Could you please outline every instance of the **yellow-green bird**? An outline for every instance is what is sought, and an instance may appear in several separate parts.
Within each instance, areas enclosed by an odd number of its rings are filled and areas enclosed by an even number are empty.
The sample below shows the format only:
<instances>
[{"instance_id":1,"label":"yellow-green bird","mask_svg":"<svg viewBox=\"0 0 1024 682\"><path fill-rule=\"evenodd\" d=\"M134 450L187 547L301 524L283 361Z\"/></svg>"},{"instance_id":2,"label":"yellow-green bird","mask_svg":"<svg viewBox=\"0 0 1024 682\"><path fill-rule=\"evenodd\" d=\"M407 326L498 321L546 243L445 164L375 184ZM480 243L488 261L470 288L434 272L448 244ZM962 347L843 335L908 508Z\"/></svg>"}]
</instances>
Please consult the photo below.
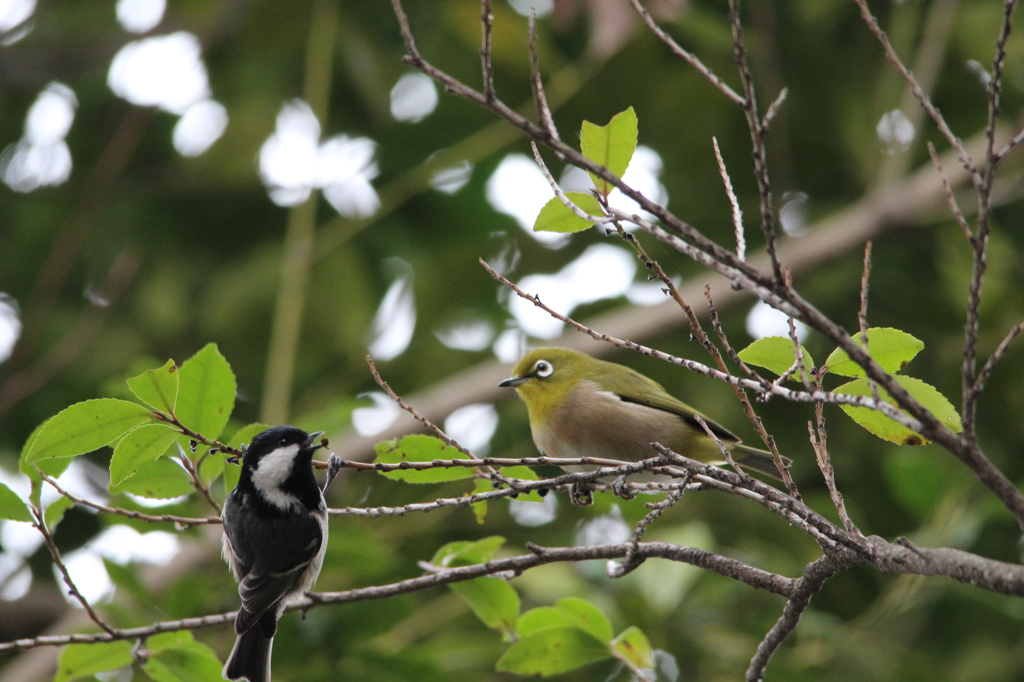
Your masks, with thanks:
<instances>
[{"instance_id":1,"label":"yellow-green bird","mask_svg":"<svg viewBox=\"0 0 1024 682\"><path fill-rule=\"evenodd\" d=\"M565 458L595 457L635 461L655 456L650 443L657 442L684 456L706 462L722 462L721 450L694 417L699 414L710 429L728 448L739 465L779 478L779 473L769 452L742 445L734 434L668 393L660 384L632 369L615 363L599 360L580 352L562 348L541 348L530 352L515 366L514 376L499 383L499 387L514 387L527 406L533 439L539 451L550 457Z\"/></svg>"}]
</instances>

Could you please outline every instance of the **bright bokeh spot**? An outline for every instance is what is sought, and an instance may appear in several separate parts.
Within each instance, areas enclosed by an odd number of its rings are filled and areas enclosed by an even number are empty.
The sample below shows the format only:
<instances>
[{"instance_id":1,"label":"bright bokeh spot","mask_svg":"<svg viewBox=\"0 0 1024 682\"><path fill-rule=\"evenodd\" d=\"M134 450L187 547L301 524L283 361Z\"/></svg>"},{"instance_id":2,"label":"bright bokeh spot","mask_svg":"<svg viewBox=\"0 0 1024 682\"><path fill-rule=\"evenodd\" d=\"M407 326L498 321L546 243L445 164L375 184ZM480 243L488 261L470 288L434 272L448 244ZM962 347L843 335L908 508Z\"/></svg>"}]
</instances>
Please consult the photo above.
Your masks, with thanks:
<instances>
[{"instance_id":1,"label":"bright bokeh spot","mask_svg":"<svg viewBox=\"0 0 1024 682\"><path fill-rule=\"evenodd\" d=\"M194 103L188 107L175 126L173 132L173 143L175 148L181 156L192 157L199 156L221 137L228 125L228 116L226 108L215 100L205 99Z\"/></svg>"},{"instance_id":2,"label":"bright bokeh spot","mask_svg":"<svg viewBox=\"0 0 1024 682\"><path fill-rule=\"evenodd\" d=\"M606 244L598 244L590 247L579 257L554 275L530 275L519 281L518 286L528 293L540 296L542 302L564 315L570 315L575 308L582 304L624 295L631 287L636 270L636 258L623 249ZM546 339L556 338L563 330L563 323L519 296L512 296L509 305L510 312L524 331L531 336Z\"/></svg>"},{"instance_id":3,"label":"bright bokeh spot","mask_svg":"<svg viewBox=\"0 0 1024 682\"><path fill-rule=\"evenodd\" d=\"M500 362L509 364L517 362L526 352L526 335L521 329L515 328L511 328L502 332L497 338L492 346L492 350L495 356Z\"/></svg>"},{"instance_id":4,"label":"bright bokeh spot","mask_svg":"<svg viewBox=\"0 0 1024 682\"><path fill-rule=\"evenodd\" d=\"M457 350L478 351L482 350L490 344L495 332L493 326L485 320L471 320L451 325L444 329L435 332L435 336L446 346Z\"/></svg>"},{"instance_id":5,"label":"bright bokeh spot","mask_svg":"<svg viewBox=\"0 0 1024 682\"><path fill-rule=\"evenodd\" d=\"M22 327L17 306L14 300L4 293L0 293L0 363L6 361L10 356L21 333Z\"/></svg>"},{"instance_id":6,"label":"bright bokeh spot","mask_svg":"<svg viewBox=\"0 0 1024 682\"><path fill-rule=\"evenodd\" d=\"M549 232L533 232L533 225L541 209L554 194L543 174L533 160L521 154L510 154L503 159L488 180L486 186L486 198L494 209L513 217L523 230L538 241L553 246L563 246L569 240L566 235Z\"/></svg>"},{"instance_id":7,"label":"bright bokeh spot","mask_svg":"<svg viewBox=\"0 0 1024 682\"><path fill-rule=\"evenodd\" d=\"M0 0L0 33L4 33L20 25L29 19L34 11L36 6L36 0Z\"/></svg>"},{"instance_id":8,"label":"bright bokeh spot","mask_svg":"<svg viewBox=\"0 0 1024 682\"><path fill-rule=\"evenodd\" d=\"M545 16L553 11L554 7L554 0L509 0L509 5L518 13L524 16L529 16L531 9L535 9L537 17Z\"/></svg>"},{"instance_id":9,"label":"bright bokeh spot","mask_svg":"<svg viewBox=\"0 0 1024 682\"><path fill-rule=\"evenodd\" d=\"M431 186L439 191L448 194L454 194L466 184L468 183L471 177L473 168L473 164L468 161L463 161L457 165L435 171L431 179Z\"/></svg>"},{"instance_id":10,"label":"bright bokeh spot","mask_svg":"<svg viewBox=\"0 0 1024 682\"><path fill-rule=\"evenodd\" d=\"M378 309L373 322L370 341L368 345L369 353L376 359L386 361L395 358L407 348L413 336L416 322L416 314L412 283L412 271L409 265L398 258L391 261L400 272L389 287Z\"/></svg>"},{"instance_id":11,"label":"bright bokeh spot","mask_svg":"<svg viewBox=\"0 0 1024 682\"><path fill-rule=\"evenodd\" d=\"M147 38L129 43L116 54L109 69L107 83L115 94L132 103L141 106L155 106L167 112L181 115L193 104L209 97L210 93L207 71L201 57L201 46L197 37L190 33L182 31L171 34Z\"/></svg>"},{"instance_id":12,"label":"bright bokeh spot","mask_svg":"<svg viewBox=\"0 0 1024 682\"><path fill-rule=\"evenodd\" d=\"M7 147L0 156L0 175L5 183L17 192L30 192L40 187L60 185L69 178L72 168L72 158L65 140L73 122L78 104L76 95L70 88L58 82L51 82L40 93L26 115L24 134L18 142Z\"/></svg>"},{"instance_id":13,"label":"bright bokeh spot","mask_svg":"<svg viewBox=\"0 0 1024 682\"><path fill-rule=\"evenodd\" d=\"M899 153L907 150L915 136L915 128L912 122L898 108L883 114L876 127L876 132L881 143L883 152L889 154Z\"/></svg>"},{"instance_id":14,"label":"bright bokeh spot","mask_svg":"<svg viewBox=\"0 0 1024 682\"><path fill-rule=\"evenodd\" d=\"M329 203L344 217L365 218L376 212L380 205L380 200L370 181L376 177L379 171L375 158L376 143L368 138L351 138L345 135L336 136L319 145L321 127L309 105L299 98L285 104L278 115L274 132L261 147L259 158L259 172L272 201L281 206L291 206L301 203L307 199L314 188L321 189Z\"/></svg>"},{"instance_id":15,"label":"bright bokeh spot","mask_svg":"<svg viewBox=\"0 0 1024 682\"><path fill-rule=\"evenodd\" d=\"M758 339L773 336L789 337L789 330L788 315L768 305L762 301L758 301L749 312L746 319L746 329L751 338ZM794 320L797 337L801 342L806 338L808 331L807 325L798 320Z\"/></svg>"},{"instance_id":16,"label":"bright bokeh spot","mask_svg":"<svg viewBox=\"0 0 1024 682\"><path fill-rule=\"evenodd\" d=\"M540 503L513 499L509 503L509 513L517 523L523 526L533 527L543 525L555 520L557 516L557 496L549 492Z\"/></svg>"},{"instance_id":17,"label":"bright bokeh spot","mask_svg":"<svg viewBox=\"0 0 1024 682\"><path fill-rule=\"evenodd\" d=\"M390 93L390 108L392 116L399 121L414 123L421 121L435 110L439 100L437 90L433 80L429 76L419 73L410 73L402 76L393 87Z\"/></svg>"},{"instance_id":18,"label":"bright bokeh spot","mask_svg":"<svg viewBox=\"0 0 1024 682\"><path fill-rule=\"evenodd\" d=\"M162 21L166 7L166 0L118 0L116 7L117 20L126 31L134 33L145 33L156 27Z\"/></svg>"},{"instance_id":19,"label":"bright bokeh spot","mask_svg":"<svg viewBox=\"0 0 1024 682\"><path fill-rule=\"evenodd\" d=\"M802 192L785 192L782 197L781 207L779 211L779 220L785 233L790 236L801 236L807 233L806 221L807 217L808 195Z\"/></svg>"},{"instance_id":20,"label":"bright bokeh spot","mask_svg":"<svg viewBox=\"0 0 1024 682\"><path fill-rule=\"evenodd\" d=\"M397 419L401 412L401 408L382 392L372 392L359 396L371 399L375 405L355 409L352 414L353 426L358 433L364 436L374 436L384 431Z\"/></svg>"},{"instance_id":21,"label":"bright bokeh spot","mask_svg":"<svg viewBox=\"0 0 1024 682\"><path fill-rule=\"evenodd\" d=\"M490 443L498 424L498 415L493 405L485 403L477 403L464 406L452 412L445 421L444 429L447 434L466 448L478 455L484 456L488 453Z\"/></svg>"}]
</instances>

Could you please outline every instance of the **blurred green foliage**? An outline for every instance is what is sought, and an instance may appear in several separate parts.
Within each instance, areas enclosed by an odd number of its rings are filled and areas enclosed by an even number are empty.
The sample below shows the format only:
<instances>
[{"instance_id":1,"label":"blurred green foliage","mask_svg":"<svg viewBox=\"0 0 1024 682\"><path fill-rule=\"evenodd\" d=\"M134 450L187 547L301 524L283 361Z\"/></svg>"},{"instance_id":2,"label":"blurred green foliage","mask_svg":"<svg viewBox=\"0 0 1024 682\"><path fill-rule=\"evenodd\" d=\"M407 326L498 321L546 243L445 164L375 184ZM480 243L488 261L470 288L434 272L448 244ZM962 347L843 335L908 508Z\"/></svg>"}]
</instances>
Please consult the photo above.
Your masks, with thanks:
<instances>
[{"instance_id":1,"label":"blurred green foliage","mask_svg":"<svg viewBox=\"0 0 1024 682\"><path fill-rule=\"evenodd\" d=\"M183 158L170 145L175 117L120 101L105 84L110 59L130 38L114 21L113 2L42 2L27 37L0 48L0 146L17 140L36 94L54 79L74 89L79 107L68 140L75 166L68 183L22 195L0 186L0 290L19 302L26 329L12 359L0 365L0 465L14 473L22 446L39 423L75 402L98 397L128 397L122 380L217 343L238 378L236 411L226 433L257 420L287 212L269 201L255 163L283 102L301 95L312 2L182 0L171 4L158 33L187 29L200 37L214 95L231 116L225 135L198 158ZM408 70L389 2L341 3L325 135L365 135L376 141L382 211L369 220L344 219L322 200L292 400L294 421L319 429L346 429L359 395L376 387L363 361L372 319L394 275L386 261L397 256L412 266L417 322L409 349L379 369L404 396L493 357L446 347L433 333L469 316L501 328L509 317L495 283L477 264L513 240L522 253L516 275L555 272L604 236L587 230L556 251L540 245L486 201L486 182L506 152L530 153L524 140L478 108L442 94L437 110L418 124L396 122L389 114L389 88ZM874 129L882 114L899 106L904 87L850 3L843 0L756 0L745 9L746 36L763 108L784 85L790 95L767 140L774 193L805 192L810 222L848 207L875 186L895 156L912 168L930 164L923 140L946 146L927 119L907 153L885 154ZM596 41L607 21L596 2L559 4L558 14L539 21L541 66L563 135L633 106L640 119L639 141L660 153L670 209L724 245L733 243L730 213L710 146L717 136L750 227L759 212L743 115L635 22L621 43ZM1023 602L941 579L892 577L860 567L831 579L768 670L769 680L1016 680L1024 676ZM509 680L494 667L507 645L446 588L283 617L274 652L274 670L283 680ZM653 560L622 580L609 580L602 566L548 565L514 580L525 610L583 596L605 611L617 633L634 624L677 662L682 680L738 680L784 601L715 575ZM852 517L865 532L966 549L1007 561L1020 561L1019 533L1012 519L956 460L937 447L903 448L878 440L834 409L826 411L836 476ZM913 372L957 404L969 251L953 219L940 210L891 228L874 242L870 325L902 329L926 343ZM531 528L516 524L505 504L492 503L482 527L469 508L381 519L335 518L319 591L338 590L404 580L446 543L500 535L509 541L501 553L522 553L525 544L570 545L584 522L611 511L613 502L600 494L594 508L577 509L560 500L557 522ZM954 12L934 90L936 103L962 138L974 136L985 122L984 90L967 60L990 64L1002 3L931 1L875 4L897 48L910 63L932 12ZM813 541L761 508L724 496L690 493L651 529L650 538L698 545L792 577L820 553ZM136 570L107 563L119 594L107 609L119 627L225 611L237 606L236 586L209 541L209 560L154 594L141 587ZM991 352L1010 326L1024 318L1024 203L1010 199L996 211L981 330L981 352ZM479 8L473 0L408 0L407 7L423 55L469 84L479 83ZM1014 482L1024 479L1021 350L1015 347L999 367L980 403L979 432L986 452ZM692 0L663 22L669 32L730 83L737 83L724 1ZM806 438L811 408L775 400L759 407L811 507L834 517ZM797 274L796 285L816 306L848 329L856 330L861 256L859 248ZM647 357L619 354L614 360L630 364L753 441L728 388ZM525 18L495 0L495 69L498 94L513 106L530 102ZM353 472L334 485L330 506L398 505L463 494L466 483L413 486ZM522 404L502 401L491 454L515 457L535 454ZM431 156L452 147L475 164L468 184L452 196L430 189ZM154 526L68 509L55 538L69 552L112 523L154 530ZM1014 33L1006 66L1002 116L1012 125L1024 103L1024 40ZM680 317L679 327L648 344L704 362ZM699 282L700 267L652 242L647 247L669 273ZM44 547L30 559L36 590L59 591ZM736 347L745 346L746 305L723 311L725 328ZM235 637L228 627L196 631L196 638L223 657ZM606 679L616 664L604 662L564 675L565 680ZM643 518L643 500L614 502L627 524ZM191 498L164 509L171 514L206 515L200 500ZM576 317L630 305L618 299L583 306ZM114 266L125 271L120 294L103 289ZM819 359L833 349L813 333L804 344ZM108 308L94 307L82 294L89 289L112 298ZM31 634L1 622L3 641ZM764 243L755 229L748 229L751 252ZM109 448L88 456L106 468ZM203 528L180 533L200 541ZM138 508L121 494L116 504Z\"/></svg>"}]
</instances>

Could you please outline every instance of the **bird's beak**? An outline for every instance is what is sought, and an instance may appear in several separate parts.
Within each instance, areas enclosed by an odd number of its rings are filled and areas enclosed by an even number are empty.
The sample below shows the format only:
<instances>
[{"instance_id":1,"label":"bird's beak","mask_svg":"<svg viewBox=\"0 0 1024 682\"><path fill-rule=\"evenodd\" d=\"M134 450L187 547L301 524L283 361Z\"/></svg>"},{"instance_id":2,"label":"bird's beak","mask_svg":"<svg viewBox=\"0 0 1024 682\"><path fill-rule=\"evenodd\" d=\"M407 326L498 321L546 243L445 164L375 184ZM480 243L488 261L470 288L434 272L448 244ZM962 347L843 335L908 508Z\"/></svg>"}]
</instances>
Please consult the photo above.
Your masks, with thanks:
<instances>
[{"instance_id":1,"label":"bird's beak","mask_svg":"<svg viewBox=\"0 0 1024 682\"><path fill-rule=\"evenodd\" d=\"M503 380L496 386L505 388L510 387L516 387L526 382L530 377L528 376L516 376Z\"/></svg>"},{"instance_id":2,"label":"bird's beak","mask_svg":"<svg viewBox=\"0 0 1024 682\"><path fill-rule=\"evenodd\" d=\"M316 441L324 435L324 431L310 433L307 439L301 446L301 450L316 450L323 446L323 444Z\"/></svg>"}]
</instances>

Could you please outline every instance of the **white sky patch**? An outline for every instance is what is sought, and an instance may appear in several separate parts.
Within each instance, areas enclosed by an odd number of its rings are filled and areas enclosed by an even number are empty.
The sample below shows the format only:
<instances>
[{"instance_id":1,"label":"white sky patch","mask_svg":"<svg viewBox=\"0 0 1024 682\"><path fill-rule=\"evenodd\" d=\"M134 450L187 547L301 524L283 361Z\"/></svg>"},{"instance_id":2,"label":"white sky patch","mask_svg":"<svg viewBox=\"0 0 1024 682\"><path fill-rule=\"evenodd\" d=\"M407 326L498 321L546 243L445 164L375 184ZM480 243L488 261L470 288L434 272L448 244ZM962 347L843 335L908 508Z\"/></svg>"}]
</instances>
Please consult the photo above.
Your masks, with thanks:
<instances>
[{"instance_id":1,"label":"white sky patch","mask_svg":"<svg viewBox=\"0 0 1024 682\"><path fill-rule=\"evenodd\" d=\"M176 497L163 499L149 498L144 497L130 493L124 493L127 497L140 506L148 508L157 508L179 504L188 499L189 495L184 495Z\"/></svg>"},{"instance_id":2,"label":"white sky patch","mask_svg":"<svg viewBox=\"0 0 1024 682\"><path fill-rule=\"evenodd\" d=\"M471 178L474 165L468 161L465 160L454 166L437 170L433 175L431 179L431 186L435 189L447 194L454 194L466 184L468 183Z\"/></svg>"},{"instance_id":3,"label":"white sky patch","mask_svg":"<svg viewBox=\"0 0 1024 682\"><path fill-rule=\"evenodd\" d=\"M479 351L488 347L495 334L493 326L485 320L471 320L451 325L444 329L435 332L435 336L447 347L458 350Z\"/></svg>"},{"instance_id":4,"label":"white sky patch","mask_svg":"<svg viewBox=\"0 0 1024 682\"><path fill-rule=\"evenodd\" d=\"M552 247L560 247L568 242L568 235L550 232L533 232L533 225L541 209L555 194L533 159L521 154L510 154L503 159L486 183L486 198L494 209L513 217L524 231L538 241Z\"/></svg>"},{"instance_id":5,"label":"white sky patch","mask_svg":"<svg viewBox=\"0 0 1024 682\"><path fill-rule=\"evenodd\" d=\"M447 434L468 449L478 455L483 456L487 454L490 442L498 425L498 415L493 405L486 403L477 403L464 406L452 412L445 420L444 429Z\"/></svg>"},{"instance_id":6,"label":"white sky patch","mask_svg":"<svg viewBox=\"0 0 1024 682\"><path fill-rule=\"evenodd\" d=\"M992 76L982 64L976 60L970 59L965 62L966 67L978 80L981 85L986 89L990 86Z\"/></svg>"},{"instance_id":7,"label":"white sky patch","mask_svg":"<svg viewBox=\"0 0 1024 682\"><path fill-rule=\"evenodd\" d=\"M761 301L757 301L746 317L746 329L751 338L758 339L773 336L789 337L788 316ZM807 326L799 320L795 320L795 327L798 340L804 341L808 332Z\"/></svg>"},{"instance_id":8,"label":"white sky patch","mask_svg":"<svg viewBox=\"0 0 1024 682\"><path fill-rule=\"evenodd\" d=\"M145 33L153 29L162 21L166 7L166 0L118 0L116 7L117 20L126 31L133 33Z\"/></svg>"},{"instance_id":9,"label":"white sky patch","mask_svg":"<svg viewBox=\"0 0 1024 682\"><path fill-rule=\"evenodd\" d=\"M631 288L636 269L636 258L623 249L607 244L598 244L590 247L579 257L554 275L530 275L522 279L517 285L527 293L539 295L544 304L565 315L569 315L578 305L623 295ZM519 296L512 296L509 303L509 311L524 331L532 336L545 339L556 338L562 331L563 323Z\"/></svg>"},{"instance_id":10,"label":"white sky patch","mask_svg":"<svg viewBox=\"0 0 1024 682\"><path fill-rule=\"evenodd\" d=\"M278 114L275 131L262 146L259 155L259 172L272 201L281 206L292 206L307 200L313 188L323 189L324 196L340 215L355 218L369 217L380 208L380 200L370 182L378 175L379 169L375 159L376 143L368 138L351 138L346 135L339 135L320 144L321 127L308 104L298 98L286 103Z\"/></svg>"},{"instance_id":11,"label":"white sky patch","mask_svg":"<svg viewBox=\"0 0 1024 682\"><path fill-rule=\"evenodd\" d=\"M526 336L524 332L516 327L503 331L497 338L492 346L492 350L496 358L503 363L513 363L518 361L526 352Z\"/></svg>"},{"instance_id":12,"label":"white sky patch","mask_svg":"<svg viewBox=\"0 0 1024 682\"><path fill-rule=\"evenodd\" d=\"M883 152L887 154L900 153L907 150L915 136L915 127L899 109L894 109L883 114L876 126L876 132L881 143Z\"/></svg>"},{"instance_id":13,"label":"white sky patch","mask_svg":"<svg viewBox=\"0 0 1024 682\"><path fill-rule=\"evenodd\" d=\"M32 584L33 578L30 568L21 561L16 570L3 576L3 568L0 568L0 584L2 584L2 589L0 589L0 599L8 601L16 601L27 594ZM0 555L0 561L1 563L5 555Z\"/></svg>"},{"instance_id":14,"label":"white sky patch","mask_svg":"<svg viewBox=\"0 0 1024 682\"><path fill-rule=\"evenodd\" d=\"M29 192L44 186L55 186L63 183L69 178L72 168L72 158L65 139L73 123L78 102L74 92L64 84L52 81L39 94L27 113L24 134L18 142L7 147L0 156L0 175L5 183L17 192Z\"/></svg>"},{"instance_id":15,"label":"white sky patch","mask_svg":"<svg viewBox=\"0 0 1024 682\"><path fill-rule=\"evenodd\" d=\"M10 357L22 331L22 324L19 318L19 313L16 302L7 294L0 292L0 364Z\"/></svg>"},{"instance_id":16,"label":"white sky patch","mask_svg":"<svg viewBox=\"0 0 1024 682\"><path fill-rule=\"evenodd\" d=\"M522 526L534 527L549 523L557 518L557 497L553 492L549 492L539 503L512 499L509 503L509 511L514 520Z\"/></svg>"},{"instance_id":17,"label":"white sky patch","mask_svg":"<svg viewBox=\"0 0 1024 682\"><path fill-rule=\"evenodd\" d=\"M28 20L34 12L36 5L36 0L0 0L0 33L4 33L18 26Z\"/></svg>"},{"instance_id":18,"label":"white sky patch","mask_svg":"<svg viewBox=\"0 0 1024 682\"><path fill-rule=\"evenodd\" d=\"M203 99L192 104L185 111L174 127L172 140L175 148L183 157L194 157L201 155L221 137L225 130L229 120L226 108L221 104L211 99Z\"/></svg>"},{"instance_id":19,"label":"white sky patch","mask_svg":"<svg viewBox=\"0 0 1024 682\"><path fill-rule=\"evenodd\" d=\"M782 203L779 213L779 220L785 233L790 236L801 236L807 233L806 221L807 217L808 195L802 192L785 192L782 197Z\"/></svg>"},{"instance_id":20,"label":"white sky patch","mask_svg":"<svg viewBox=\"0 0 1024 682\"><path fill-rule=\"evenodd\" d=\"M371 436L381 433L395 422L401 412L401 408L385 394L381 392L373 392L360 395L360 397L368 397L374 402L374 406L361 407L354 410L352 414L353 426L358 433L364 436Z\"/></svg>"},{"instance_id":21,"label":"white sky patch","mask_svg":"<svg viewBox=\"0 0 1024 682\"><path fill-rule=\"evenodd\" d=\"M407 73L400 78L393 87L390 93L390 110L393 117L399 121L414 123L421 121L434 111L439 101L437 90L433 80L427 75L420 73Z\"/></svg>"},{"instance_id":22,"label":"white sky patch","mask_svg":"<svg viewBox=\"0 0 1024 682\"><path fill-rule=\"evenodd\" d=\"M115 94L132 103L141 106L155 106L170 113L181 115L194 103L209 98L210 92L207 71L201 57L201 46L197 37L189 32L180 31L172 34L147 38L128 43L115 56L109 69L107 83Z\"/></svg>"},{"instance_id":23,"label":"white sky patch","mask_svg":"<svg viewBox=\"0 0 1024 682\"><path fill-rule=\"evenodd\" d=\"M537 17L545 16L553 11L554 7L554 0L509 0L509 5L518 13L524 16L529 16L531 8L535 8Z\"/></svg>"},{"instance_id":24,"label":"white sky patch","mask_svg":"<svg viewBox=\"0 0 1024 682\"><path fill-rule=\"evenodd\" d=\"M416 322L416 314L412 282L411 268L403 261L396 260L405 271L394 280L387 291L375 315L368 349L373 358L385 361L393 359L405 351L412 339Z\"/></svg>"}]
</instances>

